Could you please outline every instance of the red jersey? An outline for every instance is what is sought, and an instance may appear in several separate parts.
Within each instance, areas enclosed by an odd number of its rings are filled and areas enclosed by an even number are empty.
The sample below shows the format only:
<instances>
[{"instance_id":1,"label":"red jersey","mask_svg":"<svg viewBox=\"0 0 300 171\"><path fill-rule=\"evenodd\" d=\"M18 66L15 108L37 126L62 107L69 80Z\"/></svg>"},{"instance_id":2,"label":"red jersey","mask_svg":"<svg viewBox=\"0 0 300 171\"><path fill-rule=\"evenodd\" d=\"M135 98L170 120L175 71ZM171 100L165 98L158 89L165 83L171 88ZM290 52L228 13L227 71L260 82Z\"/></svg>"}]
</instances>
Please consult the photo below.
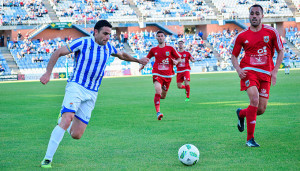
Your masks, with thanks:
<instances>
[{"instance_id":1,"label":"red jersey","mask_svg":"<svg viewBox=\"0 0 300 171\"><path fill-rule=\"evenodd\" d=\"M242 46L245 51L245 55L242 59L240 63L240 67L244 70L252 70L270 75L270 71L274 70L274 64L272 59L274 55L275 49L278 51L283 49L282 41L279 34L275 28L262 24L262 27L260 31L256 32L251 31L250 28L248 28L240 32L234 39L234 40L230 46L229 50L231 54L237 57L239 56Z\"/></svg>"},{"instance_id":2,"label":"red jersey","mask_svg":"<svg viewBox=\"0 0 300 171\"><path fill-rule=\"evenodd\" d=\"M147 58L151 59L154 55L155 59L155 62L153 66L152 74L167 78L173 77L175 73L174 74L173 65L173 60L171 59L176 59L180 58L180 56L176 50L171 46L166 46L162 48L161 49L158 45L157 47L152 47L147 56Z\"/></svg>"},{"instance_id":3,"label":"red jersey","mask_svg":"<svg viewBox=\"0 0 300 171\"><path fill-rule=\"evenodd\" d=\"M189 63L190 59L194 59L193 58L189 52L185 51L181 52L177 52L181 55L181 59L182 61L178 64L177 65L177 73L185 72L186 71L190 71L191 69Z\"/></svg>"}]
</instances>

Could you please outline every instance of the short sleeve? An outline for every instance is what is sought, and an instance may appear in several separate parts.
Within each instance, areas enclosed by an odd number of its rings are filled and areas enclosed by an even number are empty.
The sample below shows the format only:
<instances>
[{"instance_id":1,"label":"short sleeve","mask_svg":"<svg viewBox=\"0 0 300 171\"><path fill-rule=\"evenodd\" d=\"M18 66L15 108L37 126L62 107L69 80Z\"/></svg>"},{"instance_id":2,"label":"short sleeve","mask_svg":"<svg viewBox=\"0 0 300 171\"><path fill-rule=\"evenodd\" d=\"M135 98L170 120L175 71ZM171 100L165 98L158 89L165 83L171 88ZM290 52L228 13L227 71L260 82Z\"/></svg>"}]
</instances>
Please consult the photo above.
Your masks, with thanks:
<instances>
[{"instance_id":1,"label":"short sleeve","mask_svg":"<svg viewBox=\"0 0 300 171\"><path fill-rule=\"evenodd\" d=\"M237 57L238 57L242 48L241 37L239 33L234 39L232 43L230 44L229 51L231 54Z\"/></svg>"},{"instance_id":2,"label":"short sleeve","mask_svg":"<svg viewBox=\"0 0 300 171\"><path fill-rule=\"evenodd\" d=\"M274 44L277 51L284 49L283 48L283 46L282 41L278 32L276 29L273 30L274 32L273 44Z\"/></svg>"},{"instance_id":3,"label":"short sleeve","mask_svg":"<svg viewBox=\"0 0 300 171\"><path fill-rule=\"evenodd\" d=\"M153 54L153 47L149 52L147 56L147 58L151 59L154 55Z\"/></svg>"},{"instance_id":4,"label":"short sleeve","mask_svg":"<svg viewBox=\"0 0 300 171\"><path fill-rule=\"evenodd\" d=\"M172 57L176 59L181 58L181 55L172 47L171 46L172 51L171 49L172 53Z\"/></svg>"},{"instance_id":5,"label":"short sleeve","mask_svg":"<svg viewBox=\"0 0 300 171\"><path fill-rule=\"evenodd\" d=\"M67 44L67 48L71 53L73 52L80 51L82 49L83 45L84 38L79 38L74 40L69 44Z\"/></svg>"}]
</instances>

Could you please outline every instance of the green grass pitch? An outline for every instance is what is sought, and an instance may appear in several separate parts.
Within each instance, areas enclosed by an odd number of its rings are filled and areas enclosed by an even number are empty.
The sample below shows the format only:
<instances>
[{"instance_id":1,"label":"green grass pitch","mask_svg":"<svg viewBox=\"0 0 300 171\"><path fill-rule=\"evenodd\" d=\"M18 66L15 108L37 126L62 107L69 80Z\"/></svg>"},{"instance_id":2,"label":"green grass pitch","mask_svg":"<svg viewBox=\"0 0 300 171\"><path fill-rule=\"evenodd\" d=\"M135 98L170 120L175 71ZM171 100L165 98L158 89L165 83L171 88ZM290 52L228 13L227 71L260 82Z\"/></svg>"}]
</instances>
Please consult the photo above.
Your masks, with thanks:
<instances>
[{"instance_id":1,"label":"green grass pitch","mask_svg":"<svg viewBox=\"0 0 300 171\"><path fill-rule=\"evenodd\" d=\"M157 121L153 102L154 94L154 89L151 76L137 77L107 78L103 79L98 98L91 120L81 140L74 140L66 133L55 155L52 165L54 170L207 170L300 170L300 70L291 70L290 75L285 75L283 71L279 71L277 85L271 87L269 103L265 114L257 117L255 136L256 140L262 147L256 148L245 148L246 132L239 133L236 126L237 122L235 111L238 107L246 108L249 104L247 93L239 91L239 79L237 73L225 73L191 74L191 101L186 103L184 90L177 89L175 77L172 82L166 99L161 100L161 110L164 114L163 120ZM0 170L40 170L39 165L45 154L50 135L55 126L63 98L66 81L52 81L45 86L38 82L24 82L0 83ZM194 144L200 150L200 160L196 165L189 167L185 166L179 162L177 154L179 148L186 143Z\"/></svg>"}]
</instances>

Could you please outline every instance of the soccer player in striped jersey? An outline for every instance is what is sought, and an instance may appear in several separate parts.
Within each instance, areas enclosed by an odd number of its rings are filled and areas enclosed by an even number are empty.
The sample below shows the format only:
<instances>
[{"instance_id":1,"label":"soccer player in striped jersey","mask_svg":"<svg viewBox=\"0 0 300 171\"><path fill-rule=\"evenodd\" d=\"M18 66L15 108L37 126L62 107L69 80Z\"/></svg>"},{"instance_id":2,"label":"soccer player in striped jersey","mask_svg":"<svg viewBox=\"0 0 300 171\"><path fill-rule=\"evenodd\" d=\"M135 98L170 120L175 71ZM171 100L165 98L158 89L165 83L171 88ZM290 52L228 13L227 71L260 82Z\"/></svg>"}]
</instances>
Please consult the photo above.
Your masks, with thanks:
<instances>
[{"instance_id":1,"label":"soccer player in striped jersey","mask_svg":"<svg viewBox=\"0 0 300 171\"><path fill-rule=\"evenodd\" d=\"M249 11L250 13L249 20L250 18L250 27L242 31L236 36L229 49L232 54L231 60L240 78L241 92L246 90L251 104L245 109L237 109L238 125L238 130L243 133L244 129L244 119L246 116L247 124L247 140L246 145L250 147L259 147L259 144L256 143L254 139L254 133L256 122L256 116L264 113L266 109L269 97L269 93L271 82L273 86L276 84L277 74L278 70L283 59L283 45L279 33L272 27L262 24L261 20L263 17L263 8L257 4L250 7ZM239 65L238 63L238 57L242 47L245 51L245 55L241 60ZM274 65L273 59L275 48L278 54L275 67Z\"/></svg>"},{"instance_id":2,"label":"soccer player in striped jersey","mask_svg":"<svg viewBox=\"0 0 300 171\"><path fill-rule=\"evenodd\" d=\"M180 89L185 89L186 91L186 100L184 101L190 101L190 84L189 86L190 78L190 74L191 68L188 61L195 62L195 60L191 55L189 52L184 50L184 42L181 38L178 42L178 52L181 56L181 62L177 64L177 87ZM185 85L182 85L183 81Z\"/></svg>"},{"instance_id":3,"label":"soccer player in striped jersey","mask_svg":"<svg viewBox=\"0 0 300 171\"><path fill-rule=\"evenodd\" d=\"M165 35L163 31L158 31L156 34L156 38L158 42L158 46L151 49L150 50L147 56L147 58L152 59L150 58L155 57L155 61L153 65L152 76L153 74L153 82L155 89L154 103L157 114L156 115L158 120L161 120L163 118L163 114L160 111L160 99L165 99L172 79L175 73L173 69L173 65L176 64L181 61L180 58L180 54L171 46L167 46L165 42ZM144 64L140 69L140 70L144 68Z\"/></svg>"},{"instance_id":4,"label":"soccer player in striped jersey","mask_svg":"<svg viewBox=\"0 0 300 171\"><path fill-rule=\"evenodd\" d=\"M119 52L109 41L110 38L112 25L106 20L100 20L95 24L94 31L94 35L87 37L78 38L71 43L65 46L60 48L53 53L48 63L46 72L40 79L41 84L48 84L53 68L59 57L67 55L71 53L75 53L75 61L73 73L68 80L66 87L66 89L61 111L61 118L58 124L52 132L49 142L46 154L41 164L41 167L46 168L51 168L51 163L54 155L63 137L66 129L74 139L80 139L84 132L91 117L91 113L94 108L98 93L98 89L101 84L108 58L111 56L117 57L123 60L135 62L146 65L149 60L148 58L137 59L124 52Z\"/></svg>"}]
</instances>

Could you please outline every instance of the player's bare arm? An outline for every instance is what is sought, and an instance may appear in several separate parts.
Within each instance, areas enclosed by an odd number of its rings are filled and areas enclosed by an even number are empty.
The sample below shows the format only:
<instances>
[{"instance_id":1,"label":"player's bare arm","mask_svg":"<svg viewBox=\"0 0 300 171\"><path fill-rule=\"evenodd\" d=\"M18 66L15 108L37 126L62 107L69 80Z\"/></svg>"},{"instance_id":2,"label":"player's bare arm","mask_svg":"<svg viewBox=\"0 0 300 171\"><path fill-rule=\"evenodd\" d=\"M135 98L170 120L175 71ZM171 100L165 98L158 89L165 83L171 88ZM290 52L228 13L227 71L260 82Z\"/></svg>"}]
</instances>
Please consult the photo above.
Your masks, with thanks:
<instances>
[{"instance_id":1,"label":"player's bare arm","mask_svg":"<svg viewBox=\"0 0 300 171\"><path fill-rule=\"evenodd\" d=\"M276 61L276 65L275 65L273 70L271 72L271 82L274 87L276 83L278 70L283 60L284 55L284 51L283 49L278 51L276 52L278 52L278 56Z\"/></svg>"},{"instance_id":2,"label":"player's bare arm","mask_svg":"<svg viewBox=\"0 0 300 171\"><path fill-rule=\"evenodd\" d=\"M179 59L172 59L174 64L175 65L176 65L181 62L181 58L177 58Z\"/></svg>"},{"instance_id":3,"label":"player's bare arm","mask_svg":"<svg viewBox=\"0 0 300 171\"><path fill-rule=\"evenodd\" d=\"M146 65L149 61L149 59L144 57L144 58L139 59L135 58L128 54L127 53L118 51L116 54L112 54L112 56L117 57L122 60L133 62L135 62L139 63L143 65Z\"/></svg>"},{"instance_id":4,"label":"player's bare arm","mask_svg":"<svg viewBox=\"0 0 300 171\"><path fill-rule=\"evenodd\" d=\"M67 46L64 46L58 49L52 54L46 69L46 73L44 73L40 79L40 82L45 85L46 84L49 82L50 78L53 68L56 63L59 57L67 55L71 53L68 49Z\"/></svg>"},{"instance_id":5,"label":"player's bare arm","mask_svg":"<svg viewBox=\"0 0 300 171\"><path fill-rule=\"evenodd\" d=\"M232 63L238 74L241 79L245 78L246 76L247 71L242 70L239 65L238 61L238 57L237 57L233 55L231 55L231 59Z\"/></svg>"}]
</instances>

